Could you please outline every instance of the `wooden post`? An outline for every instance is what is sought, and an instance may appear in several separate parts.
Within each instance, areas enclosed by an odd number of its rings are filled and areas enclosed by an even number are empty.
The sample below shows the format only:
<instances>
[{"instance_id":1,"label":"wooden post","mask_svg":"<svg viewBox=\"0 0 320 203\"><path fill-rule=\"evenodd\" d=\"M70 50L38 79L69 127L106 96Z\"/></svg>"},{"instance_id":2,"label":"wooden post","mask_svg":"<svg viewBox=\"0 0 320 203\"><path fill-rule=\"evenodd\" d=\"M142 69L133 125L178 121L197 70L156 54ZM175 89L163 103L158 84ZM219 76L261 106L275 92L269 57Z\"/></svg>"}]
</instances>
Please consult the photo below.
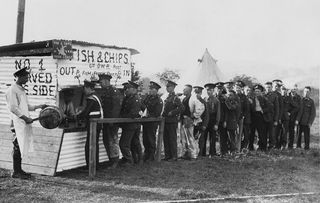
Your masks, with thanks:
<instances>
[{"instance_id":1,"label":"wooden post","mask_svg":"<svg viewBox=\"0 0 320 203\"><path fill-rule=\"evenodd\" d=\"M90 121L90 133L89 150L89 176L92 180L95 177L96 173L96 150L99 150L97 149L96 148L96 136L97 122L95 121Z\"/></svg>"},{"instance_id":2,"label":"wooden post","mask_svg":"<svg viewBox=\"0 0 320 203\"><path fill-rule=\"evenodd\" d=\"M16 43L22 43L23 41L24 22L25 5L25 0L19 0L18 7L17 25L16 36Z\"/></svg>"},{"instance_id":3,"label":"wooden post","mask_svg":"<svg viewBox=\"0 0 320 203\"><path fill-rule=\"evenodd\" d=\"M162 147L163 139L164 129L165 119L163 118L160 123L158 137L157 146L156 157L156 161L159 162L161 161L161 155Z\"/></svg>"}]
</instances>

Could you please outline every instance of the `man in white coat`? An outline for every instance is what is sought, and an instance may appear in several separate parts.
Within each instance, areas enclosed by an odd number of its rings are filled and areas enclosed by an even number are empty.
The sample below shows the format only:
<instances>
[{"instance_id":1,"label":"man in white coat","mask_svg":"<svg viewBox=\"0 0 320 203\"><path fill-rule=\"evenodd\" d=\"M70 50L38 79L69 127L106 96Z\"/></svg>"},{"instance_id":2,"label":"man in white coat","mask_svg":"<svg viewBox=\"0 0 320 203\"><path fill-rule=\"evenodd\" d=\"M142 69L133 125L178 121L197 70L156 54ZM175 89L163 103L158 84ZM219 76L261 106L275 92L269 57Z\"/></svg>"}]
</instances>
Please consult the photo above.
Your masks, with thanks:
<instances>
[{"instance_id":1,"label":"man in white coat","mask_svg":"<svg viewBox=\"0 0 320 203\"><path fill-rule=\"evenodd\" d=\"M26 179L32 176L22 170L21 165L22 158L26 156L28 152L33 151L33 147L32 124L33 120L30 118L29 111L33 111L39 108L43 108L47 105L29 105L28 103L27 96L25 90L22 85L26 84L28 81L29 73L26 68L22 68L14 73L14 75L17 79L15 83L11 85L6 94L6 99L8 108L10 112L11 122L11 130L14 136L13 143L13 170L12 177L17 178Z\"/></svg>"}]
</instances>

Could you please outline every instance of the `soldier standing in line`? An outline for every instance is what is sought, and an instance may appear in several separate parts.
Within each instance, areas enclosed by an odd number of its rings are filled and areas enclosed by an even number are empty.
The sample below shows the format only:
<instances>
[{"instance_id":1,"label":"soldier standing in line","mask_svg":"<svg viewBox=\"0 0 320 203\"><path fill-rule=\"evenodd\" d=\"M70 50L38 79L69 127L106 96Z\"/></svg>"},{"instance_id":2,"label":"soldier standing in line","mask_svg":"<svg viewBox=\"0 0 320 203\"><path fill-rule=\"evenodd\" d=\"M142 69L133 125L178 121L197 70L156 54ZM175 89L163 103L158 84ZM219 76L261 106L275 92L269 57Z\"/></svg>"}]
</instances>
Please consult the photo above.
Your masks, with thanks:
<instances>
[{"instance_id":1,"label":"soldier standing in line","mask_svg":"<svg viewBox=\"0 0 320 203\"><path fill-rule=\"evenodd\" d=\"M272 107L270 102L262 95L263 89L263 87L259 84L258 84L253 87L254 91L254 96L251 107L252 115L252 125L254 126L253 131L249 140L249 150L253 149L254 133L253 133L257 128L259 140L259 150L264 151L268 150L267 149L267 137L266 130L268 123L272 122L273 120L272 113Z\"/></svg>"},{"instance_id":2,"label":"soldier standing in line","mask_svg":"<svg viewBox=\"0 0 320 203\"><path fill-rule=\"evenodd\" d=\"M225 94L226 92L224 88L224 84L223 82L219 82L215 84L217 89L217 97L220 103L220 120L218 129L220 138L220 151L222 157L228 153L228 137L227 133L226 126L224 126L225 116L227 108L225 102L226 98Z\"/></svg>"},{"instance_id":3,"label":"soldier standing in line","mask_svg":"<svg viewBox=\"0 0 320 203\"><path fill-rule=\"evenodd\" d=\"M283 99L281 93L281 87L283 84L281 80L277 79L272 81L273 88L273 92L276 93L278 99L279 107L279 115L278 124L275 128L274 136L275 138L275 147L278 149L282 148L281 147L281 136L282 132L281 131L283 128L282 121L283 115Z\"/></svg>"},{"instance_id":4,"label":"soldier standing in line","mask_svg":"<svg viewBox=\"0 0 320 203\"><path fill-rule=\"evenodd\" d=\"M146 108L146 117L156 118L160 116L163 106L163 102L159 95L158 96L158 91L161 87L160 85L155 82L151 81L150 82L149 89L149 93L143 101L144 108ZM144 161L154 161L155 157L156 143L156 135L157 129L159 124L157 122L153 123L147 123L143 124L143 135L144 155Z\"/></svg>"},{"instance_id":5,"label":"soldier standing in line","mask_svg":"<svg viewBox=\"0 0 320 203\"><path fill-rule=\"evenodd\" d=\"M121 106L120 101L120 96L118 90L109 83L113 76L106 74L99 74L99 81L101 88L96 90L102 101L103 110L104 114L104 118L118 118L120 115ZM119 157L119 144L118 131L119 127L117 125L104 123L103 126L103 142L109 159L110 167L114 168L118 165Z\"/></svg>"},{"instance_id":6,"label":"soldier standing in line","mask_svg":"<svg viewBox=\"0 0 320 203\"><path fill-rule=\"evenodd\" d=\"M235 84L235 91L237 96L239 97L240 113L238 125L239 127L239 131L236 135L236 140L235 138L237 152L240 152L241 148L241 145L242 137L244 130L244 115L247 114L248 108L247 99L244 93L243 94L243 89L245 85L245 83L244 82L239 80Z\"/></svg>"},{"instance_id":7,"label":"soldier standing in line","mask_svg":"<svg viewBox=\"0 0 320 203\"><path fill-rule=\"evenodd\" d=\"M284 149L286 148L289 128L289 117L290 115L289 111L291 100L292 99L288 93L287 88L283 86L281 86L281 91L283 104L282 117L282 129L283 127L280 137L280 143L279 143L283 150Z\"/></svg>"},{"instance_id":8,"label":"soldier standing in line","mask_svg":"<svg viewBox=\"0 0 320 203\"><path fill-rule=\"evenodd\" d=\"M279 103L277 94L272 91L272 83L270 82L266 82L265 85L266 94L265 95L269 102L272 104L273 108L272 112L273 120L267 123L266 133L269 140L269 144L268 149L273 149L275 146L275 128L277 127L279 119Z\"/></svg>"},{"instance_id":9,"label":"soldier standing in line","mask_svg":"<svg viewBox=\"0 0 320 203\"><path fill-rule=\"evenodd\" d=\"M195 97L191 103L190 102L190 107L191 117L193 120L194 125L194 129L193 134L196 140L197 139L203 137L208 124L209 119L209 115L207 105L206 107L206 102L202 97L202 92L204 88L199 86L194 86ZM206 153L200 152L199 153L200 156L206 156ZM198 143L199 147L199 149L202 144Z\"/></svg>"},{"instance_id":10,"label":"soldier standing in line","mask_svg":"<svg viewBox=\"0 0 320 203\"><path fill-rule=\"evenodd\" d=\"M177 130L179 117L182 112L183 112L183 108L184 108L180 100L176 94L175 94L174 90L177 84L175 82L168 80L167 82L166 89L168 93L168 97L165 99L164 104L164 109L162 115L165 119L164 133L163 137L165 154L165 159L163 160L170 161L177 161Z\"/></svg>"},{"instance_id":11,"label":"soldier standing in line","mask_svg":"<svg viewBox=\"0 0 320 203\"><path fill-rule=\"evenodd\" d=\"M216 147L217 133L220 120L220 103L219 101L214 94L214 92L215 84L209 83L204 85L207 91L208 96L205 100L207 104L208 109L209 119L207 127L204 133L200 138L199 142L200 148L200 154L205 155L206 153L206 147L207 137L209 133L209 141L210 145L209 156L212 156L211 157L216 155Z\"/></svg>"},{"instance_id":12,"label":"soldier standing in line","mask_svg":"<svg viewBox=\"0 0 320 203\"><path fill-rule=\"evenodd\" d=\"M238 151L236 144L236 132L238 125L239 118L238 115L238 111L239 105L238 98L236 98L236 94L235 91L231 90L230 89L227 93L225 102L227 109L226 107L225 115L224 126L227 130L228 137L230 142L230 146L229 149L232 154Z\"/></svg>"},{"instance_id":13,"label":"soldier standing in line","mask_svg":"<svg viewBox=\"0 0 320 203\"><path fill-rule=\"evenodd\" d=\"M182 99L183 111L180 115L181 119L180 136L182 148L182 158L185 159L193 159L197 158L198 155L195 148L195 142L193 134L194 127L193 125L193 121L191 117L190 104L191 95L192 91L192 87L190 84L186 84L183 90L183 92L184 98Z\"/></svg>"},{"instance_id":14,"label":"soldier standing in line","mask_svg":"<svg viewBox=\"0 0 320 203\"><path fill-rule=\"evenodd\" d=\"M244 118L243 125L243 137L244 135L243 141L241 144L241 148L244 149L250 149L251 146L249 148L249 139L251 132L251 127L252 129L251 123L252 125L251 116L251 105L253 102L252 98L251 91L250 87L246 86L244 88L245 101L245 105L244 109L246 109L243 114ZM253 149L253 145L252 147L251 149Z\"/></svg>"},{"instance_id":15,"label":"soldier standing in line","mask_svg":"<svg viewBox=\"0 0 320 203\"><path fill-rule=\"evenodd\" d=\"M301 107L301 103L302 101L301 96L297 94L298 89L296 85L295 85L290 94L291 99L289 111L290 115L289 116L289 139L288 148L291 149L293 148L294 139L295 135L295 130L294 130L296 125L295 122L297 119L298 114Z\"/></svg>"},{"instance_id":16,"label":"soldier standing in line","mask_svg":"<svg viewBox=\"0 0 320 203\"><path fill-rule=\"evenodd\" d=\"M103 118L103 111L102 104L100 99L97 95L94 89L96 82L92 81L89 81L85 80L84 83L84 92L86 96L86 104L85 109L75 116L77 120L84 120L86 123L87 131L87 135L85 147L85 156L87 168L89 165L89 150L90 130L90 118ZM100 165L99 164L99 137L102 126L101 124L97 124L96 139L96 166Z\"/></svg>"},{"instance_id":17,"label":"soldier standing in line","mask_svg":"<svg viewBox=\"0 0 320 203\"><path fill-rule=\"evenodd\" d=\"M305 142L304 149L307 150L309 149L310 141L310 129L314 121L316 115L316 111L314 101L310 98L311 88L310 86L306 86L304 89L304 94L302 99L301 106L298 116L297 115L296 125L299 125L299 131L297 143L297 148L301 148L301 144L302 132L304 135L304 140Z\"/></svg>"},{"instance_id":18,"label":"soldier standing in line","mask_svg":"<svg viewBox=\"0 0 320 203\"><path fill-rule=\"evenodd\" d=\"M120 162L121 165L131 165L133 162L133 156L131 150L137 151L139 157L139 161L142 160L142 149L140 144L139 137L136 132L139 131L140 133L140 124L136 123L127 123L121 125L122 129L122 133L119 144L121 152L123 156L122 160ZM129 81L125 85L125 97L122 103L120 114L120 117L125 118L140 118L141 104L140 98L138 97L137 92L138 84L133 82Z\"/></svg>"}]
</instances>

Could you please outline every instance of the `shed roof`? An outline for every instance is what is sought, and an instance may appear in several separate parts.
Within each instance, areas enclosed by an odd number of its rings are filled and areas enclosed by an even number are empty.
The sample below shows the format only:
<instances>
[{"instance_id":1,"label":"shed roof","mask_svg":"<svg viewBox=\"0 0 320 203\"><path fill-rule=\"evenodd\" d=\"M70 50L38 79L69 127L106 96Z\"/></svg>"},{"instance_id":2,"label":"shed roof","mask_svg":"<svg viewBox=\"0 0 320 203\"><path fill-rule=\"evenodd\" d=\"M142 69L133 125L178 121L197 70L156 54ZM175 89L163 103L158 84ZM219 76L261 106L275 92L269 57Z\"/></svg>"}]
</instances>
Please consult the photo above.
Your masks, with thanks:
<instances>
[{"instance_id":1,"label":"shed roof","mask_svg":"<svg viewBox=\"0 0 320 203\"><path fill-rule=\"evenodd\" d=\"M57 40L58 41L71 41L72 44L80 45L85 46L94 46L103 48L120 49L126 49L130 51L132 56L133 55L138 54L140 53L136 50L132 48L113 46L87 42L83 41L72 40L52 39L53 40L38 41L34 41L25 43L21 43L3 46L0 46L0 56L37 56L52 55L53 41Z\"/></svg>"}]
</instances>

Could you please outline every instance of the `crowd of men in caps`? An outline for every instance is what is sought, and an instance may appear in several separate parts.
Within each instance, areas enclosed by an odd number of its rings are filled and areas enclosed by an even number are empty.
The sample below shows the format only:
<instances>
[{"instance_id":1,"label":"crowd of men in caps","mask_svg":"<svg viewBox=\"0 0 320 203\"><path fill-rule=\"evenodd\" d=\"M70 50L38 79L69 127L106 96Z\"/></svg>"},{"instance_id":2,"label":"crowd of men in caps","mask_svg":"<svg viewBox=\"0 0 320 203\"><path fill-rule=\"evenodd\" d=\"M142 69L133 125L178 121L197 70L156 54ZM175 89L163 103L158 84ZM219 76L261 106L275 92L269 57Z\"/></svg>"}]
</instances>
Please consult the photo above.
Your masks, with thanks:
<instances>
[{"instance_id":1,"label":"crowd of men in caps","mask_svg":"<svg viewBox=\"0 0 320 203\"><path fill-rule=\"evenodd\" d=\"M259 84L249 87L243 81L209 83L202 86L192 86L188 84L184 87L183 94L175 94L176 83L170 80L166 81L166 97L163 101L158 91L162 86L150 80L149 93L142 98L138 93L139 84L129 81L123 84L123 91L121 92L110 84L112 76L107 74L99 74L99 81L84 81L84 93L86 97L86 106L81 112L75 113L72 107L72 90L67 89L63 92L66 103L62 108L67 119L72 120L84 120L87 124L87 136L85 148L85 156L88 167L89 161L90 118L135 118L148 117L152 118L163 117L165 121L163 138L164 148L164 161L176 161L180 158L185 159L195 159L201 156L235 156L255 150L265 152L269 150L275 150L292 149L296 142L296 148L302 148L302 133L304 137L304 149L308 151L310 144L310 129L315 118L316 114L314 101L310 97L312 89L308 86L304 87L303 95L299 95L297 86L290 90L285 87L281 80L274 80L263 85ZM115 167L154 161L155 157L158 122L147 123L97 124L97 135L102 131L104 145L109 158L108 167L115 168ZM14 143L14 173L18 176L25 173L21 168L21 158L18 143ZM28 82L19 80L20 76L25 77L26 71L19 71L14 75L18 77L17 84ZM178 157L177 143L180 142L182 147L182 157ZM21 117L27 123L33 123L28 117ZM142 138L143 148L141 145L140 138L141 124L142 126ZM118 134L119 128L123 129L119 140ZM99 154L98 149L96 154L98 167ZM179 141L177 134L178 129L180 133ZM202 94L205 88L207 95ZM41 105L34 108L44 108ZM122 158L118 159L121 151ZM99 137L97 136L97 149ZM258 147L255 147L256 139ZM9 104L10 99L6 98ZM123 97L118 96L123 93ZM218 150L216 146L220 146Z\"/></svg>"}]
</instances>

